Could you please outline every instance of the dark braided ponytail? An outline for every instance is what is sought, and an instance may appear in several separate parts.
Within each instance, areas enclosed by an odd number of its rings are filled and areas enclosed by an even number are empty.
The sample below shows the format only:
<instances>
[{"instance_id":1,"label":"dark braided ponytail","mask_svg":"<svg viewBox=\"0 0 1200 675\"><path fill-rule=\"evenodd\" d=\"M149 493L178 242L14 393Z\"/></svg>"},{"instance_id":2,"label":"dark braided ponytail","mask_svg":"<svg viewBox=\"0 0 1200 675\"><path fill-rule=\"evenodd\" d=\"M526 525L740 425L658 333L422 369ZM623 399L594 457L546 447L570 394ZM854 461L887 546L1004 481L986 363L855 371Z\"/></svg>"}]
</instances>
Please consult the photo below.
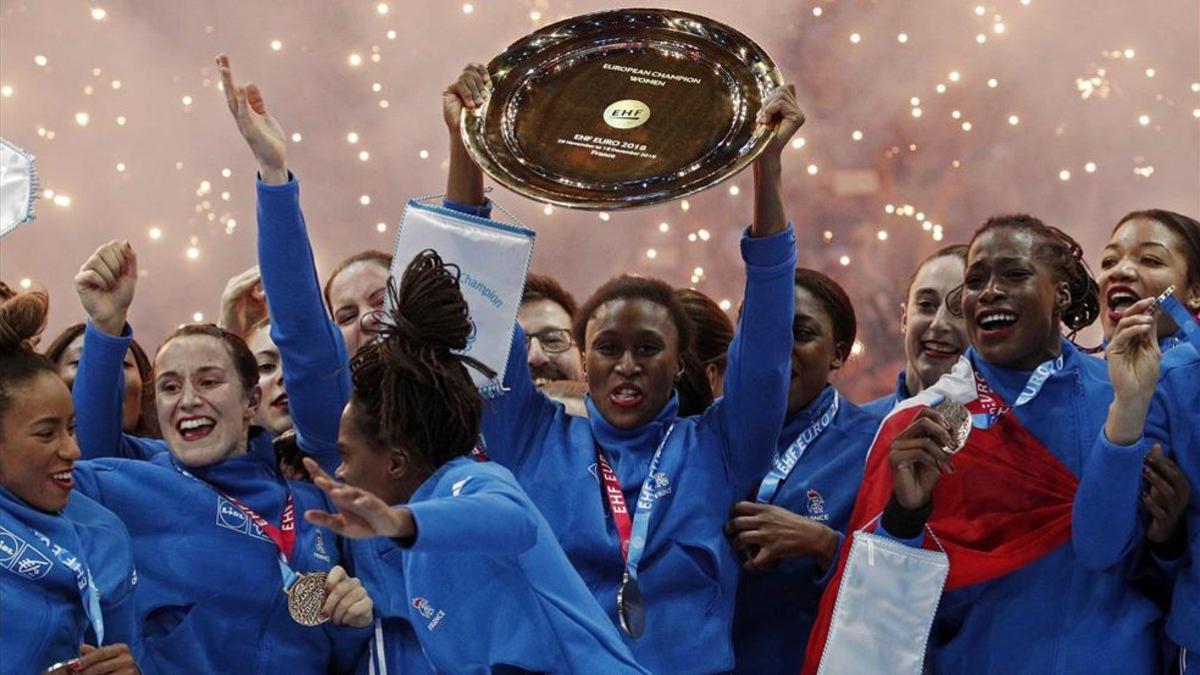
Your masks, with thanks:
<instances>
[{"instance_id":1,"label":"dark braided ponytail","mask_svg":"<svg viewBox=\"0 0 1200 675\"><path fill-rule=\"evenodd\" d=\"M459 283L460 270L456 265L444 263L434 250L424 250L407 266L398 286L392 277L387 284L391 309L382 314L380 339L362 346L351 362L354 391L351 399L357 411L356 420L362 431L385 447L402 449L421 467L431 471L450 460L468 453L478 439L483 400L468 371L468 366L492 378L496 373L480 362L459 352L466 349L475 331Z\"/></svg>"}]
</instances>

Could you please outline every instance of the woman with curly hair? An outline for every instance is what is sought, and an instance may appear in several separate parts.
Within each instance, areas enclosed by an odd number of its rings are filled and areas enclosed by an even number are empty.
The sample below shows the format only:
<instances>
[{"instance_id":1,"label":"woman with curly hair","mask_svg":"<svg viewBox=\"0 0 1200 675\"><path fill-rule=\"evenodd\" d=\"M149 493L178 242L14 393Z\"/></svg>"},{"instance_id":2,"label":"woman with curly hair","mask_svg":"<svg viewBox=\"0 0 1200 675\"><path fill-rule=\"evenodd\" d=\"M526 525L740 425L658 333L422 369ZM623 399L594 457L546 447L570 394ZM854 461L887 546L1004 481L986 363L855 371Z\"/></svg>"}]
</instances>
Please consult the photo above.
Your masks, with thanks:
<instances>
[{"instance_id":1,"label":"woman with curly hair","mask_svg":"<svg viewBox=\"0 0 1200 675\"><path fill-rule=\"evenodd\" d=\"M1159 658L1155 627L1161 611L1129 578L1128 564L1091 569L1072 540L1072 506L1086 463L1109 442L1100 435L1114 393L1103 361L1084 354L1061 331L1076 332L1096 321L1100 308L1097 285L1083 261L1082 249L1071 237L1033 217L1021 214L990 218L969 243L963 289L951 298L963 315L971 346L953 370L921 394L900 404L884 422L870 453L851 524L911 546L945 550L950 567L929 635L928 664L935 673L990 672L1154 672ZM842 571L822 600L822 616L810 640L805 672L814 672L823 658L835 661L844 653L823 654ZM844 546L840 558L843 569L849 556ZM906 578L894 577L898 589Z\"/></svg>"}]
</instances>

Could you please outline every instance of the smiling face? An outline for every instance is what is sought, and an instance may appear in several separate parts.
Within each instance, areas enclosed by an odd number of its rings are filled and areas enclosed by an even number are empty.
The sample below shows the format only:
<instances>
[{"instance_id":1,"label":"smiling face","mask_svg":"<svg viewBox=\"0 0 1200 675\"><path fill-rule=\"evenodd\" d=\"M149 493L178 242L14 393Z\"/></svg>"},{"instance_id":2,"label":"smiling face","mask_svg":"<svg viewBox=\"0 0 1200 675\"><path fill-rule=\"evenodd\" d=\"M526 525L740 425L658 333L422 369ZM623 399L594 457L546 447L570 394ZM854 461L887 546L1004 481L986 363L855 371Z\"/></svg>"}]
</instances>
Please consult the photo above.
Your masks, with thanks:
<instances>
[{"instance_id":1,"label":"smiling face","mask_svg":"<svg viewBox=\"0 0 1200 675\"><path fill-rule=\"evenodd\" d=\"M136 429L142 413L142 396L144 384L131 348L124 357L124 379L125 387L122 412L122 430L128 433ZM77 373L83 346L84 336L82 332L64 349L56 364L59 374L69 388L72 387Z\"/></svg>"},{"instance_id":2,"label":"smiling face","mask_svg":"<svg viewBox=\"0 0 1200 675\"><path fill-rule=\"evenodd\" d=\"M52 372L42 371L27 379L10 385L11 402L0 424L0 484L34 508L47 513L56 513L65 508L73 485L72 471L81 454L75 440L75 417L70 393L64 382Z\"/></svg>"},{"instance_id":3,"label":"smiling face","mask_svg":"<svg viewBox=\"0 0 1200 675\"><path fill-rule=\"evenodd\" d=\"M247 339L247 345L255 357L258 370L258 385L261 392L262 402L252 423L265 429L276 437L294 426L290 414L287 395L284 388L282 367L278 350L271 339L269 326L264 325L252 332Z\"/></svg>"},{"instance_id":4,"label":"smiling face","mask_svg":"<svg viewBox=\"0 0 1200 675\"><path fill-rule=\"evenodd\" d=\"M257 411L261 396L256 385L249 395L240 381L231 356L224 343L216 337L205 335L185 335L171 340L160 349L155 365L158 416L163 436L175 457L185 465L195 467L207 466L246 451L249 426Z\"/></svg>"},{"instance_id":5,"label":"smiling face","mask_svg":"<svg viewBox=\"0 0 1200 675\"><path fill-rule=\"evenodd\" d=\"M952 291L962 285L964 277L964 263L958 256L944 255L928 261L919 268L913 280L902 315L902 324L907 368L906 379L909 394L914 395L933 384L943 375L948 372L966 347L967 337L964 319L951 312L945 300Z\"/></svg>"},{"instance_id":6,"label":"smiling face","mask_svg":"<svg viewBox=\"0 0 1200 675\"><path fill-rule=\"evenodd\" d=\"M1125 309L1141 298L1156 296L1173 284L1176 288L1176 294L1195 309L1200 302L1200 288L1190 288L1188 284L1188 260L1185 244L1175 232L1158 221L1146 218L1135 218L1126 222L1115 230L1102 253L1098 281L1100 292L1102 326L1105 337L1110 339ZM1179 330L1175 322L1163 311L1157 319L1157 334L1161 339Z\"/></svg>"},{"instance_id":7,"label":"smiling face","mask_svg":"<svg viewBox=\"0 0 1200 675\"><path fill-rule=\"evenodd\" d=\"M378 327L378 318L375 313L383 310L389 270L380 261L364 260L351 264L339 272L329 283L329 298L334 320L341 330L348 355L352 358L360 346L371 339Z\"/></svg>"},{"instance_id":8,"label":"smiling face","mask_svg":"<svg viewBox=\"0 0 1200 675\"><path fill-rule=\"evenodd\" d=\"M962 308L968 336L982 358L992 364L1015 370L1031 370L1058 353L1060 348L1059 325L1061 312L1071 302L1067 282L1058 280L1058 273L1046 262L1035 255L1039 242L1037 236L1027 230L1008 227L994 227L976 238L969 251L965 275Z\"/></svg>"},{"instance_id":9,"label":"smiling face","mask_svg":"<svg viewBox=\"0 0 1200 675\"><path fill-rule=\"evenodd\" d=\"M667 308L655 302L641 298L618 298L600 305L588 320L586 328L585 368L589 392L596 407L608 422L618 428L629 429L641 426L653 420L670 400L676 375L681 369L678 331Z\"/></svg>"},{"instance_id":10,"label":"smiling face","mask_svg":"<svg viewBox=\"0 0 1200 675\"><path fill-rule=\"evenodd\" d=\"M850 346L837 344L833 334L833 321L825 307L807 288L795 286L795 307L793 323L793 344L791 354L791 379L789 385L787 411L789 418L801 411L820 395L826 384L831 371L841 366L844 356Z\"/></svg>"},{"instance_id":11,"label":"smiling face","mask_svg":"<svg viewBox=\"0 0 1200 675\"><path fill-rule=\"evenodd\" d=\"M528 362L532 377L539 388L549 382L562 380L579 381L583 379L582 359L579 348L571 337L572 322L570 317L560 304L552 300L543 298L525 301L521 305L516 319L529 339ZM552 345L565 341L571 345L563 351L551 352L543 342L543 338Z\"/></svg>"}]
</instances>

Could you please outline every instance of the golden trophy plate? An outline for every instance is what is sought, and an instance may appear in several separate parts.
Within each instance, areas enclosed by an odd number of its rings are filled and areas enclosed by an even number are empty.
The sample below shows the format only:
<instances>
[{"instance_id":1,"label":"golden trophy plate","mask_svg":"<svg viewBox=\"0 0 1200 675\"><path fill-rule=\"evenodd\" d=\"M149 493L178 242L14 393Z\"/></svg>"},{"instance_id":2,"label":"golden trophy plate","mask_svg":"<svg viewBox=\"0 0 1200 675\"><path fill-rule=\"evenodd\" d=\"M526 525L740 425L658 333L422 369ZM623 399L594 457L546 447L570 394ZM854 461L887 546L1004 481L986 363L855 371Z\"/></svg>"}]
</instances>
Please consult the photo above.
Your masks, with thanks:
<instances>
[{"instance_id":1,"label":"golden trophy plate","mask_svg":"<svg viewBox=\"0 0 1200 675\"><path fill-rule=\"evenodd\" d=\"M492 90L481 108L464 110L460 128L465 145L479 166L500 184L532 199L565 207L598 210L613 210L662 203L708 188L742 170L766 147L775 132L755 122L763 100L783 79L770 57L748 37L725 25L697 15L658 9L628 9L587 14L555 23L516 41L488 64Z\"/></svg>"}]
</instances>

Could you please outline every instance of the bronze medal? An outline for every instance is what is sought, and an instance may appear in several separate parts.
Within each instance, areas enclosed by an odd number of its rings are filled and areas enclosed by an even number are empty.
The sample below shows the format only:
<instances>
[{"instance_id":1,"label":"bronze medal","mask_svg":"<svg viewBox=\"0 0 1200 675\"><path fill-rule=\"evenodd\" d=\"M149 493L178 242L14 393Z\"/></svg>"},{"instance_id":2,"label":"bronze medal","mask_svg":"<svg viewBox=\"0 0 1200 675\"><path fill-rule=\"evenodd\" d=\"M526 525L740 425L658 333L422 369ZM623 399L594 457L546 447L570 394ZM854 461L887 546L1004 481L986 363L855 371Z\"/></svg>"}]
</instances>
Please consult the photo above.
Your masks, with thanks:
<instances>
[{"instance_id":1,"label":"bronze medal","mask_svg":"<svg viewBox=\"0 0 1200 675\"><path fill-rule=\"evenodd\" d=\"M289 614L297 623L306 626L316 626L328 621L321 614L326 598L326 573L321 573L300 574L296 580L287 590Z\"/></svg>"},{"instance_id":2,"label":"bronze medal","mask_svg":"<svg viewBox=\"0 0 1200 675\"><path fill-rule=\"evenodd\" d=\"M638 583L626 573L618 590L617 598L618 614L621 628L629 637L636 639L641 637L645 629L645 611Z\"/></svg>"},{"instance_id":3,"label":"bronze medal","mask_svg":"<svg viewBox=\"0 0 1200 675\"><path fill-rule=\"evenodd\" d=\"M941 415L951 427L952 445L942 449L953 455L964 447L970 434L972 426L971 414L964 406L947 399L931 407L933 410Z\"/></svg>"}]
</instances>

